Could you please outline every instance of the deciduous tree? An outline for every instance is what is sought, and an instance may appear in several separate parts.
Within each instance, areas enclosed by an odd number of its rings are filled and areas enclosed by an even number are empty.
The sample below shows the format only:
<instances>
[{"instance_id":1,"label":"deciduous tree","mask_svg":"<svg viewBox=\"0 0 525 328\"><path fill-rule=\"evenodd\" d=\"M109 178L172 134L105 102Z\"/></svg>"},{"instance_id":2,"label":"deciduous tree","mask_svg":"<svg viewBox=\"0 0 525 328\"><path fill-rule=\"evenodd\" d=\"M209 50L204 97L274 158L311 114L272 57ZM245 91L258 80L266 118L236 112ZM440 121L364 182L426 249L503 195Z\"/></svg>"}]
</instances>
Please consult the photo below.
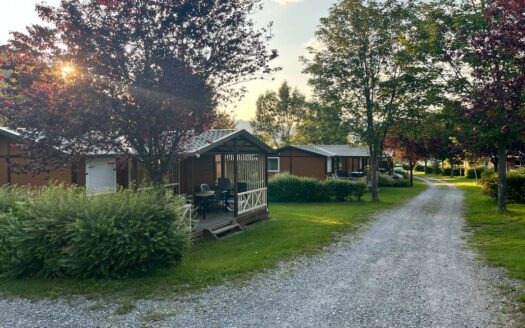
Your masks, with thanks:
<instances>
[{"instance_id":1,"label":"deciduous tree","mask_svg":"<svg viewBox=\"0 0 525 328\"><path fill-rule=\"evenodd\" d=\"M368 146L370 154L370 178L369 185L373 201L379 201L377 172L379 161L383 155L385 138L391 128L405 115L407 103L420 95L422 91L421 76L423 72L422 67L415 66L406 42L415 20L412 0L404 2L392 0L383 1L365 0L338 0L330 10L328 17L322 19L316 37L323 47L308 49L313 59L305 59L306 65L305 72L311 75L310 83L314 88L317 97L342 109L348 119L350 132L360 137Z\"/></svg>"},{"instance_id":2,"label":"deciduous tree","mask_svg":"<svg viewBox=\"0 0 525 328\"><path fill-rule=\"evenodd\" d=\"M280 87L277 93L273 91L268 91L257 99L256 106L256 119L250 123L255 133L262 139L276 147L280 147L290 144L294 129L301 121L304 118L306 105L306 98L299 90L291 88L286 81Z\"/></svg>"},{"instance_id":3,"label":"deciduous tree","mask_svg":"<svg viewBox=\"0 0 525 328\"><path fill-rule=\"evenodd\" d=\"M37 147L31 146L32 153L45 146L59 150L62 155L70 159L111 151L126 154L135 153L154 182L160 183L176 157L182 154L181 144L192 134L209 127L213 121L217 104L237 98L244 92L238 86L240 82L262 77L274 71L270 63L278 54L267 46L271 36L270 27L256 28L251 15L262 7L262 0L200 1L133 0L127 1L63 0L58 7L37 5L37 12L47 26L30 26L27 34L15 33L8 47L15 60L13 73L8 80L7 95L3 96L2 111L13 128L20 128L26 140L38 140Z\"/></svg>"}]
</instances>

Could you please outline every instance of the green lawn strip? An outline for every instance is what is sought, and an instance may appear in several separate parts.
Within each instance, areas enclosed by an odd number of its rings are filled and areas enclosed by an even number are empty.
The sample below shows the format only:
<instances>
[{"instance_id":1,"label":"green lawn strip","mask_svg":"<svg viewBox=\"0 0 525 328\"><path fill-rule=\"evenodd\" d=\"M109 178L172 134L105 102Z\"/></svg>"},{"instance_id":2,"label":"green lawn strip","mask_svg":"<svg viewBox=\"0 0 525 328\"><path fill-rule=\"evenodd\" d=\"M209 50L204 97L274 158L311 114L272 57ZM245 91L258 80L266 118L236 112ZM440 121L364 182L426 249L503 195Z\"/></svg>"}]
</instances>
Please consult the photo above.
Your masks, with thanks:
<instances>
[{"instance_id":1,"label":"green lawn strip","mask_svg":"<svg viewBox=\"0 0 525 328\"><path fill-rule=\"evenodd\" d=\"M414 188L382 188L380 194L381 202L376 204L370 201L370 195L366 194L362 202L328 203L288 204L274 203L270 204L271 220L248 226L245 232L219 241L207 240L196 242L180 264L170 269L160 271L145 277L136 277L119 280L87 280L77 281L69 279L48 280L35 278L19 280L0 280L0 293L31 298L82 295L95 298L110 294L113 300L120 298L126 301L130 298L145 298L166 295L170 293L188 291L224 281L241 281L253 274L275 266L281 261L300 255L315 253L335 239L341 233L350 231L370 218L372 213L394 207L415 196L427 187L423 182L417 181Z\"/></svg>"},{"instance_id":2,"label":"green lawn strip","mask_svg":"<svg viewBox=\"0 0 525 328\"><path fill-rule=\"evenodd\" d=\"M512 277L525 281L525 204L508 204L508 213L502 214L497 212L495 202L481 192L481 187L473 180L466 179L462 177L458 178L442 177L441 179L452 183L459 187L465 191L466 217L469 231L473 232L472 236L470 240L479 250L488 263L506 268ZM523 302L525 302L525 292L524 290L519 298ZM525 307L523 311L525 314Z\"/></svg>"}]
</instances>

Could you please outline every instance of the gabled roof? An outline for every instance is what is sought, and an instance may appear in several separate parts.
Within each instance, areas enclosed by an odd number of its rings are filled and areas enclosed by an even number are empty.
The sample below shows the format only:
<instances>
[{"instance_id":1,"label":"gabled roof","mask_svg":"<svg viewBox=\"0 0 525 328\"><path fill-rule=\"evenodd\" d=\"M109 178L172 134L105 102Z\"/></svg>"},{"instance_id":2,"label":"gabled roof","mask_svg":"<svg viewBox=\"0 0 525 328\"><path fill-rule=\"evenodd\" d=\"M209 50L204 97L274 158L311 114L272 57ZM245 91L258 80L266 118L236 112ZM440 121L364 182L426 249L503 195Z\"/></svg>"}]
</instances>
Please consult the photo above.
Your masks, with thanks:
<instances>
[{"instance_id":1,"label":"gabled roof","mask_svg":"<svg viewBox=\"0 0 525 328\"><path fill-rule=\"evenodd\" d=\"M328 157L369 157L369 152L367 148L363 147L353 147L349 145L291 145L285 147L281 149L292 148L323 156Z\"/></svg>"},{"instance_id":2,"label":"gabled roof","mask_svg":"<svg viewBox=\"0 0 525 328\"><path fill-rule=\"evenodd\" d=\"M202 154L208 152L233 152L235 145L237 148L237 152L242 153L256 152L271 153L275 151L259 139L243 129L239 130L227 129L222 129L220 130L209 130L188 139L183 146L185 154L193 155Z\"/></svg>"},{"instance_id":3,"label":"gabled roof","mask_svg":"<svg viewBox=\"0 0 525 328\"><path fill-rule=\"evenodd\" d=\"M0 135L3 136L10 138L15 139L20 137L20 134L15 131L9 129L4 127L0 127Z\"/></svg>"},{"instance_id":4,"label":"gabled roof","mask_svg":"<svg viewBox=\"0 0 525 328\"><path fill-rule=\"evenodd\" d=\"M189 138L182 145L183 153L189 155L199 155L208 152L229 152L233 153L236 146L238 153L274 153L273 149L244 129L239 130L229 129L222 129L220 130L209 130ZM4 127L0 127L0 136L3 136L14 139L19 138L20 134ZM113 151L94 150L90 156L117 155L117 153ZM129 147L129 153L134 154L135 150ZM125 140L121 139L122 145L126 144Z\"/></svg>"}]
</instances>

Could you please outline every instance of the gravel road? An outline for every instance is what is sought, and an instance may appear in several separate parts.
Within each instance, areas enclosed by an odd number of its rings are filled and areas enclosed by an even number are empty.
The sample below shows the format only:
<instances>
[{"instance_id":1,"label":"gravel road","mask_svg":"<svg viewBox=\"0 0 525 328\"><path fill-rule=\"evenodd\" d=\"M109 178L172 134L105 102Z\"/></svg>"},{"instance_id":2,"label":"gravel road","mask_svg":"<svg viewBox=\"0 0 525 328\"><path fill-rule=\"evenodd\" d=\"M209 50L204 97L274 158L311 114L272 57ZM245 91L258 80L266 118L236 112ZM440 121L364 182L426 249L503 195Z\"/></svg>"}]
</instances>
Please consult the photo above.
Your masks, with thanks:
<instances>
[{"instance_id":1,"label":"gravel road","mask_svg":"<svg viewBox=\"0 0 525 328\"><path fill-rule=\"evenodd\" d=\"M258 275L241 286L228 284L210 288L198 293L166 300L141 300L131 313L121 316L113 316L114 306L100 308L88 300L32 302L18 299L0 300L0 327L296 327L508 327L509 319L501 314L507 300L493 284L501 280L501 272L488 267L476 260L476 255L465 246L462 211L463 194L454 187L431 183L430 188L403 206L382 214L359 233L346 236L319 255L300 258L282 265L278 269Z\"/></svg>"}]
</instances>

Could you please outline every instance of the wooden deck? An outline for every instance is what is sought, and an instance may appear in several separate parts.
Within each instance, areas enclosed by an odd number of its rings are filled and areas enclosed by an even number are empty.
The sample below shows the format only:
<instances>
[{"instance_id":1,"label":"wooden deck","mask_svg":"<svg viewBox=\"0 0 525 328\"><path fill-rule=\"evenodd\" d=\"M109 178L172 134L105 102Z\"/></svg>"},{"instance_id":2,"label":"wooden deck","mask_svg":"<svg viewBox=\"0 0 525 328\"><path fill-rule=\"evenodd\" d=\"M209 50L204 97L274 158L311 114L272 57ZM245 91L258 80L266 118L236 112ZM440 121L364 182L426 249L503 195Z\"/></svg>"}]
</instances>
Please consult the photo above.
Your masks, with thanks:
<instances>
[{"instance_id":1,"label":"wooden deck","mask_svg":"<svg viewBox=\"0 0 525 328\"><path fill-rule=\"evenodd\" d=\"M222 223L230 221L234 219L241 225L245 225L250 224L257 221L264 220L268 218L268 213L266 209L263 209L247 213L246 213L235 218L232 212L225 212L221 211L217 212L213 211L207 213L205 220L202 220L202 215L198 214L195 219L194 228L192 235L192 239L196 239L201 238L205 236L205 230L210 227L218 225Z\"/></svg>"}]
</instances>

